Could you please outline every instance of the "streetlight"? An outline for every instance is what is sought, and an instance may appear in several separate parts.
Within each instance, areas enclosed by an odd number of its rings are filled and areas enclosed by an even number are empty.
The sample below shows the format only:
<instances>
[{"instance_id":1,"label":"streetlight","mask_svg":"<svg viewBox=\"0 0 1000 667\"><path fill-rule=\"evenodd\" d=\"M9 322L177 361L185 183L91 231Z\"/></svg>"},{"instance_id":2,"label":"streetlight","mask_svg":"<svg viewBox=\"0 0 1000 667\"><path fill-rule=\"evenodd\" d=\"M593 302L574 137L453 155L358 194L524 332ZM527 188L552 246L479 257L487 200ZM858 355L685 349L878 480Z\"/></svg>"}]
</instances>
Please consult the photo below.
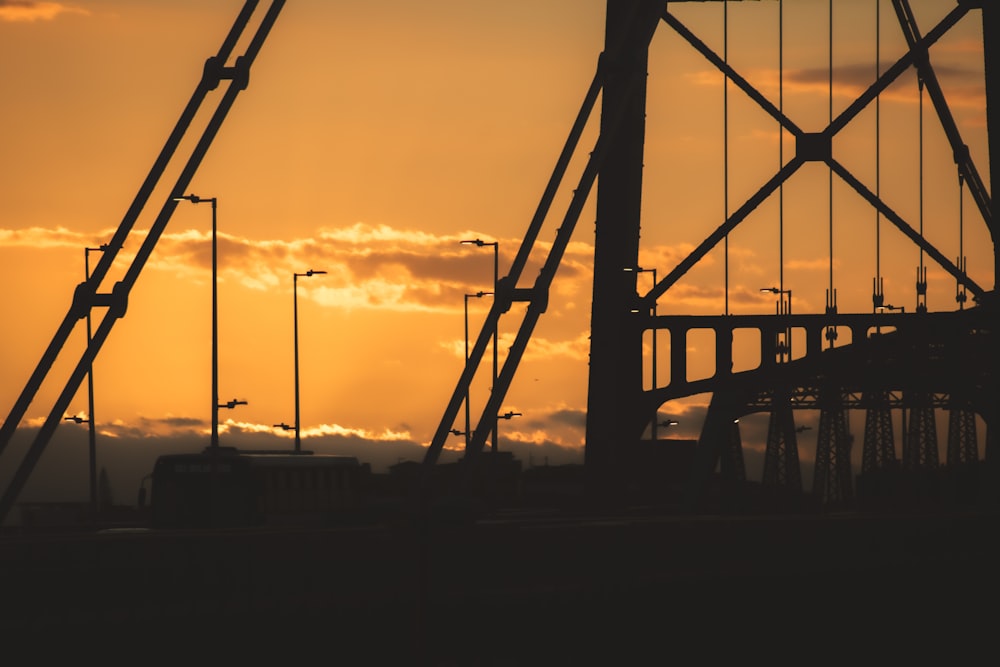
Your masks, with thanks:
<instances>
[{"instance_id":1,"label":"streetlight","mask_svg":"<svg viewBox=\"0 0 1000 667\"><path fill-rule=\"evenodd\" d=\"M470 244L480 247L492 246L494 251L493 293L495 294L497 290L498 280L498 257L499 253L498 246L498 242L486 242L478 238L471 240L463 240L460 244ZM493 334L492 375L492 386L491 391L495 391L498 374L498 320L494 323ZM492 436L491 451L496 452L497 446L498 430L496 421L494 421Z\"/></svg>"},{"instance_id":2,"label":"streetlight","mask_svg":"<svg viewBox=\"0 0 1000 667\"><path fill-rule=\"evenodd\" d=\"M517 416L523 416L520 412L509 411L502 414L497 415L497 420L502 419L509 420ZM498 437L497 436L497 425L498 421L494 421L494 438ZM494 453L497 450L493 449Z\"/></svg>"},{"instance_id":3,"label":"streetlight","mask_svg":"<svg viewBox=\"0 0 1000 667\"><path fill-rule=\"evenodd\" d=\"M93 435L93 418L88 419L75 415L64 417L64 420L73 422L77 424L88 424L91 436L91 446L90 451L91 471L96 460L94 456L95 449L93 445L94 440ZM90 501L91 505L90 512L90 520L93 521L96 519L96 485L93 474L90 475Z\"/></svg>"},{"instance_id":4,"label":"streetlight","mask_svg":"<svg viewBox=\"0 0 1000 667\"><path fill-rule=\"evenodd\" d=\"M310 269L303 273L293 273L293 318L294 340L294 402L295 418L293 427L295 432L294 450L297 455L301 450L300 427L300 400L299 367L298 323L297 306L297 281L298 277L310 277L314 275L319 275L326 274L326 271Z\"/></svg>"},{"instance_id":5,"label":"streetlight","mask_svg":"<svg viewBox=\"0 0 1000 667\"><path fill-rule=\"evenodd\" d=\"M96 427L94 419L94 395L93 366L92 361L88 364L87 374L88 378L88 433L90 504L92 518L96 516L97 508L97 477L96 454ZM85 280L89 282L90 278L89 259L90 252L104 252L109 248L108 244L102 244L95 248L85 247ZM91 310L88 306L86 316L86 326L87 346L88 350L91 343L92 331Z\"/></svg>"},{"instance_id":6,"label":"streetlight","mask_svg":"<svg viewBox=\"0 0 1000 667\"><path fill-rule=\"evenodd\" d=\"M218 290L217 275L217 201L216 197L202 198L193 194L174 197L174 201L188 201L194 204L209 202L211 206L212 216L212 362L212 390L212 410L210 447L213 452L217 452L219 442L218 433L218 375L218 309L217 294Z\"/></svg>"},{"instance_id":7,"label":"streetlight","mask_svg":"<svg viewBox=\"0 0 1000 667\"><path fill-rule=\"evenodd\" d=\"M894 311L905 312L905 307L903 306L897 307L892 305L886 304L888 305L879 306L878 309L880 311Z\"/></svg>"},{"instance_id":8,"label":"streetlight","mask_svg":"<svg viewBox=\"0 0 1000 667\"><path fill-rule=\"evenodd\" d=\"M654 326L652 330L652 340L651 349L652 357L651 380L651 387L655 390L657 386L657 332L654 321ZM647 269L638 267L627 267L623 270L627 272L643 273L647 272L651 273L654 287L657 285L657 272L655 268L651 269ZM658 408L654 408L654 412L653 419L651 423L651 438L654 443L657 439L657 426L656 415ZM654 300L652 311L654 319L657 313L657 304Z\"/></svg>"},{"instance_id":9,"label":"streetlight","mask_svg":"<svg viewBox=\"0 0 1000 667\"><path fill-rule=\"evenodd\" d=\"M779 296L779 301L777 305L777 314L791 314L791 308L792 290L775 287L765 287L760 289L760 291L779 295L788 294L787 307L787 311L784 307L785 305L785 301L783 297Z\"/></svg>"},{"instance_id":10,"label":"streetlight","mask_svg":"<svg viewBox=\"0 0 1000 667\"><path fill-rule=\"evenodd\" d=\"M481 298L484 296L493 294L493 292L488 292L480 291L473 294L464 294L464 323L465 345L465 363L468 367L469 357L469 338L468 315L468 303L470 298ZM466 451L470 443L471 428L470 401L470 383L466 383L465 410L465 425Z\"/></svg>"},{"instance_id":11,"label":"streetlight","mask_svg":"<svg viewBox=\"0 0 1000 667\"><path fill-rule=\"evenodd\" d=\"M778 315L791 315L792 311L792 290L775 287L763 287L760 291L774 294L780 296L776 305L776 311ZM777 347L777 351L783 362L786 356L791 360L791 344L790 331L787 327L783 335L784 339L778 342ZM787 293L787 309L784 297Z\"/></svg>"}]
</instances>

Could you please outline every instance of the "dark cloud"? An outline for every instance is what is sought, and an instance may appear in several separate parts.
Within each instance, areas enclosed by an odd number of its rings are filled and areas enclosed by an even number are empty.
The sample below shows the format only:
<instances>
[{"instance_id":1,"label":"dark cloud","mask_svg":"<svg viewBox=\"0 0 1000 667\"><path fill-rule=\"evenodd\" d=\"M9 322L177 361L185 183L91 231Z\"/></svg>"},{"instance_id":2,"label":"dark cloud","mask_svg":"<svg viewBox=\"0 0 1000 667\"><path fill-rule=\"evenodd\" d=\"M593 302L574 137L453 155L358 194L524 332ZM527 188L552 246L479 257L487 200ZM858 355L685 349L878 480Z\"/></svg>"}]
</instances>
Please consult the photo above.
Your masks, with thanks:
<instances>
[{"instance_id":1,"label":"dark cloud","mask_svg":"<svg viewBox=\"0 0 1000 667\"><path fill-rule=\"evenodd\" d=\"M864 90L876 81L876 71L874 62L835 65L833 69L833 82L835 87L849 87ZM966 82L981 82L982 72L977 72L973 68L944 63L940 64L934 63L932 58L932 66L938 79L943 80ZM785 70L784 75L786 84L829 84L830 72L826 67L795 69ZM892 62L882 62L878 70L884 74L894 63ZM911 68L901 76L913 76L915 69Z\"/></svg>"},{"instance_id":2,"label":"dark cloud","mask_svg":"<svg viewBox=\"0 0 1000 667\"><path fill-rule=\"evenodd\" d=\"M150 474L157 457L167 454L202 451L208 444L208 434L192 431L163 436L150 435L137 427L119 427L117 437L99 436L97 440L97 467L107 471L115 503L135 504L143 479ZM84 502L89 496L88 429L70 426L57 429L19 495L18 502ZM391 464L407 460L422 461L426 448L413 440L371 440L355 435L330 434L303 439L303 447L318 454L348 455L370 464L374 472L385 472ZM274 433L246 430L230 425L228 431L220 436L220 444L247 450L291 450L291 439ZM22 427L15 434L0 460L0 483L5 490L38 432L38 428ZM458 459L459 452L444 451L440 462L449 462ZM172 419L166 420L192 425L198 420Z\"/></svg>"},{"instance_id":3,"label":"dark cloud","mask_svg":"<svg viewBox=\"0 0 1000 667\"><path fill-rule=\"evenodd\" d=\"M562 409L553 412L548 415L547 419L559 423L573 427L585 428L586 424L586 411L581 409ZM540 420L535 420L530 422L532 427L537 428L544 428L548 422Z\"/></svg>"},{"instance_id":4,"label":"dark cloud","mask_svg":"<svg viewBox=\"0 0 1000 667\"><path fill-rule=\"evenodd\" d=\"M545 465L583 464L584 460L584 453L582 449L566 447L548 439L541 442L528 442L506 439L501 435L498 445L499 451L510 451L521 463L523 468Z\"/></svg>"}]
</instances>

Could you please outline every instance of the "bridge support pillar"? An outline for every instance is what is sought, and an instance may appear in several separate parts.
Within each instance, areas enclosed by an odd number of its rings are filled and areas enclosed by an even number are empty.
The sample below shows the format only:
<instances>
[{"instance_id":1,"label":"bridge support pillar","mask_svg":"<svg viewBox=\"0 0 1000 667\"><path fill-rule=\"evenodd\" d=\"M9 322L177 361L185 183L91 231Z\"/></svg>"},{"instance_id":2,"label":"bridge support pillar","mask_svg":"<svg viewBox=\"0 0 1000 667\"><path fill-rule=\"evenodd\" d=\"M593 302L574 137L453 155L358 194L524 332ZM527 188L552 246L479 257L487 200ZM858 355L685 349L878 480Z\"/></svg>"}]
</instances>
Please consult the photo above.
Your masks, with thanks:
<instances>
[{"instance_id":1,"label":"bridge support pillar","mask_svg":"<svg viewBox=\"0 0 1000 667\"><path fill-rule=\"evenodd\" d=\"M830 388L822 390L820 401L820 418L814 474L813 494L825 508L844 508L853 505L853 476L850 459L851 439L847 418L839 390Z\"/></svg>"},{"instance_id":2,"label":"bridge support pillar","mask_svg":"<svg viewBox=\"0 0 1000 667\"><path fill-rule=\"evenodd\" d=\"M954 398L949 410L949 420L946 462L949 467L967 464L972 464L978 461L978 446L975 413L966 406L954 403Z\"/></svg>"},{"instance_id":3,"label":"bridge support pillar","mask_svg":"<svg viewBox=\"0 0 1000 667\"><path fill-rule=\"evenodd\" d=\"M934 469L938 467L939 461L935 414L931 401L931 397L925 393L911 395L906 402L912 405L909 415L909 421L903 445L903 469L909 471Z\"/></svg>"},{"instance_id":4,"label":"bridge support pillar","mask_svg":"<svg viewBox=\"0 0 1000 667\"><path fill-rule=\"evenodd\" d=\"M800 463L798 453L795 425L790 400L789 391L774 391L769 419L762 480L764 486L788 489L797 493L802 491Z\"/></svg>"},{"instance_id":5,"label":"bridge support pillar","mask_svg":"<svg viewBox=\"0 0 1000 667\"><path fill-rule=\"evenodd\" d=\"M891 411L888 391L880 390L865 395L863 402L867 405L863 446L861 472L865 474L891 469L896 466L895 445Z\"/></svg>"},{"instance_id":6,"label":"bridge support pillar","mask_svg":"<svg viewBox=\"0 0 1000 667\"><path fill-rule=\"evenodd\" d=\"M723 479L738 483L745 482L746 478L745 465L742 446L742 439L738 420L732 420L730 430L730 437L720 456L720 474Z\"/></svg>"},{"instance_id":7,"label":"bridge support pillar","mask_svg":"<svg viewBox=\"0 0 1000 667\"><path fill-rule=\"evenodd\" d=\"M645 125L645 101L649 33L659 18L663 3L649 0L607 0L601 127L602 137L613 136L598 177L588 401L585 462L588 495L595 499L620 497L616 490L622 467L622 444L638 440L649 417L642 400L642 331L633 308L636 298L636 270L638 259ZM615 126L619 113L625 114Z\"/></svg>"}]
</instances>

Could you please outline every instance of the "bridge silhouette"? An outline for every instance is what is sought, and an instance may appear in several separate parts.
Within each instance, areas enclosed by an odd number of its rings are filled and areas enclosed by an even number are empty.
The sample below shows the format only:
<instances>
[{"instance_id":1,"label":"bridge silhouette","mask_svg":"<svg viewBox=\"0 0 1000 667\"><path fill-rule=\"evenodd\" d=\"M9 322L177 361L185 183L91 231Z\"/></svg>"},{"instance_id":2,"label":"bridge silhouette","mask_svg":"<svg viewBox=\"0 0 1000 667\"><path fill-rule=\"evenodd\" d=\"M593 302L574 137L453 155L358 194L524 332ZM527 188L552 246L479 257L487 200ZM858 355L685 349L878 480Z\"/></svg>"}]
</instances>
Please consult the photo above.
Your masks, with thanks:
<instances>
[{"instance_id":1,"label":"bridge silhouette","mask_svg":"<svg viewBox=\"0 0 1000 667\"><path fill-rule=\"evenodd\" d=\"M803 492L792 409L820 410L813 493L826 508L854 507L851 441L846 410L861 409L867 414L862 471L870 476L887 471L910 473L939 467L934 410L949 410L947 467L979 465L977 418L986 424L985 460L996 459L996 355L990 342L997 314L994 290L979 286L966 270L965 256L953 262L923 234L923 183L913 192L920 200L919 226L909 223L843 163L832 143L904 73L915 68L921 92L926 89L950 147L959 184L967 190L984 225L995 239L990 198L932 66L932 47L968 14L982 12L984 34L990 34L994 9L955 2L930 30L922 34L908 1L893 1L890 6L908 47L894 63L874 73L867 88L834 117L831 97L829 123L811 132L801 128L775 103L682 22L670 9L657 2L608 4L607 40L592 84L547 187L507 275L498 281L497 294L424 460L433 466L499 323L517 303L525 306L515 337L465 453L470 460L480 454L536 324L548 306L550 288L563 253L596 180L597 209L586 447L588 494L613 498L639 463L625 454L647 432L655 435L659 409L665 402L704 393L712 397L690 473L686 503L696 512L714 472L735 483L746 480L737 419L755 411L771 413L762 483ZM655 33L671 28L736 88L771 118L782 134L794 139L794 152L740 204L688 256L656 281L656 270L639 266L647 64ZM823 313L793 313L781 266L779 286L763 289L779 297L776 315L738 315L728 312L728 281L724 316L657 315L657 303L712 251L728 244L729 235L767 200L779 198L792 176L811 162L828 167L830 183L830 281ZM910 240L920 255L913 308L909 311L886 303L877 254L870 313L841 313L833 276L833 178L876 211L876 225L887 224ZM522 287L523 271L600 93L600 131L536 280ZM925 258L956 281L956 311L928 312ZM709 332L715 347L697 354L714 359L714 374L700 379L689 378L688 334ZM643 336L666 342L669 369L664 382L643 388L643 373L650 365ZM760 340L757 366L734 373L734 333L748 331ZM894 453L893 410L909 413L900 458ZM986 65L988 120L995 120L996 66ZM651 270L656 284L644 294L637 293L637 273ZM831 3L828 29L830 44L829 77L833 80L833 11ZM794 339L802 337L801 356L792 356ZM991 133L990 153L995 156L996 131ZM781 220L786 230L803 221ZM986 61L997 56L986 45Z\"/></svg>"},{"instance_id":2,"label":"bridge silhouette","mask_svg":"<svg viewBox=\"0 0 1000 667\"><path fill-rule=\"evenodd\" d=\"M497 515L470 528L416 514L414 521L377 529L342 526L329 530L181 531L28 538L4 544L0 573L5 599L3 624L32 643L47 637L52 626L93 639L103 623L124 621L136 633L196 627L210 635L254 630L306 642L334 624L367 643L406 633L395 649L416 661L434 655L483 655L485 643L518 633L518 615L536 626L548 622L557 656L589 657L580 633L602 639L600 655L622 657L621 633L638 630L637 650L656 645L665 626L672 646L697 642L686 634L724 618L729 637L755 638L779 625L805 641L825 641L847 606L868 627L913 632L935 607L949 610L949 638L981 621L968 593L995 596L998 430L996 252L991 289L972 280L961 255L955 263L839 161L832 141L899 76L915 67L951 146L958 174L992 240L997 238L990 197L934 72L932 48L953 26L980 14L985 35L1000 34L1000 9L987 2L955 1L928 32L921 32L907 0L892 0L891 7L908 45L906 51L825 127L807 132L684 24L670 8L688 2L608 1L606 46L556 166L506 276L498 277L493 302L421 465L433 472L502 318L521 314L517 332L465 450L466 469L489 457L485 445L535 327L546 311L559 264L595 183L597 211L584 486L589 515ZM658 305L678 282L803 167L819 163L915 245L920 255L913 312L899 312L885 301L879 273L873 276L872 312L841 313L832 279L823 313L791 313L791 290L779 279L775 315L721 315L658 314ZM641 203L649 48L658 30L671 29L794 139L796 151L687 256L643 294L638 293ZM97 307L105 314L0 502L0 521L6 516L117 319L124 318L129 292L236 96L247 84L249 68L283 3L272 2L246 53L225 66L257 3L248 1L218 54L210 58L191 101L90 279L78 287L73 304L0 432L0 456L77 322ZM652 470L682 482L681 507L691 513L729 511L736 514L806 498L821 510L890 509L897 514L857 516L729 517L713 521L622 512L631 475L651 461L642 452L672 442L656 438L660 409L667 402L697 395L712 395L696 447L680 471ZM229 86L123 281L105 295L96 291L207 93L225 82ZM535 281L522 284L524 270L600 98L600 129ZM747 485L739 419L759 411L770 415L762 480ZM795 410L820 411L812 490L803 489ZM958 309L934 313L926 307L925 256L956 281ZM987 121L995 129L999 68L996 46L985 40ZM699 378L687 345L692 332L710 332L712 373ZM664 340L668 371L645 386L645 340ZM858 479L850 462L856 449L847 416L852 409L866 412ZM945 463L940 461L935 418L940 409L950 413ZM756 339L754 364L735 363L747 348L734 342L748 332ZM893 411L906 411L901 456L897 456ZM437 641L447 621L459 624L459 642ZM895 634L871 634L881 648L899 650ZM997 161L1000 131L989 132L990 170ZM877 588L879 607L857 604ZM981 458L977 419L987 426Z\"/></svg>"}]
</instances>

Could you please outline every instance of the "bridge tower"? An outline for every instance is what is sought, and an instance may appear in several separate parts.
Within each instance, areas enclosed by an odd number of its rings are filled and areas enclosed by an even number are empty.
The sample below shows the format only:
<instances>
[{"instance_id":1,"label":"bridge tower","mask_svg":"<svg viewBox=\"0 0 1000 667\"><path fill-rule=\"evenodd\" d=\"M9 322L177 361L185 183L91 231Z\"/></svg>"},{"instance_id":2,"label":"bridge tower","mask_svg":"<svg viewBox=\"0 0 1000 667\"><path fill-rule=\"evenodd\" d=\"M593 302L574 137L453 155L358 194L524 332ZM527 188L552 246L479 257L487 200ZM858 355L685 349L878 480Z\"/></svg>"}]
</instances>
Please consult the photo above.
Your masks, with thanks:
<instances>
[{"instance_id":1,"label":"bridge tower","mask_svg":"<svg viewBox=\"0 0 1000 667\"><path fill-rule=\"evenodd\" d=\"M638 441L650 411L644 408L642 385L642 332L633 313L637 271L625 270L638 266L645 132L646 88L649 39L658 24L664 3L657 0L611 0L607 3L605 45L602 66L606 69L600 123L602 136L617 124L615 139L605 156L598 178L594 247L592 315L585 458L589 494L609 498L618 496L625 462L623 443Z\"/></svg>"},{"instance_id":2,"label":"bridge tower","mask_svg":"<svg viewBox=\"0 0 1000 667\"><path fill-rule=\"evenodd\" d=\"M467 460L477 457L536 322L548 303L548 287L592 185L597 184L585 463L588 492L597 499L619 498L635 461L636 445L664 403L693 396L711 396L690 471L687 497L694 502L712 479L738 480L746 476L740 419L754 413L771 413L764 455L763 484L801 489L794 409L820 412L813 491L828 505L849 505L854 497L850 410L866 410L864 447L858 458L863 473L897 469L892 410L905 410L911 419L902 421L902 469L934 470L938 463L934 412L948 406L949 394L971 397L962 408L986 422L986 461L1000 463L998 436L997 346L992 344L998 301L995 290L999 262L993 253L993 288L980 286L965 267L965 259L951 260L919 229L854 172L864 170L842 161L841 147L858 137L847 130L906 72L915 72L938 117L962 182L996 245L990 198L933 70L930 51L959 22L980 11L985 35L1000 31L1000 9L988 2L942 2L932 27L922 33L906 0L872 3L883 13L894 12L906 46L886 68L879 52L870 85L833 115L833 55L828 62L830 113L826 126L800 127L782 105L780 91L758 89L730 61L683 23L678 7L725 7L753 3L611 0L606 5L605 45L595 78L509 274L498 283L498 294L425 458L426 465L436 460L500 316L518 302L527 303L527 312L467 449ZM644 293L637 292L642 216L648 66L651 40L658 29L669 29L720 73L726 91L731 86L775 124L781 152L775 171L768 168L740 205L726 208L723 221ZM729 235L765 205L772 205L802 172L828 171L830 183L830 283L824 308L813 297L812 312L791 313L791 291L782 283L764 290L787 296L788 307L772 315L731 313L727 253L725 307L723 315L664 314L665 295L711 252L729 247ZM833 281L833 182L873 212L877 224L884 223L921 251L915 311L885 305L878 268L872 313L845 312ZM536 283L528 288L517 283L547 210L599 92L601 100L600 133ZM927 308L927 275L954 276L960 295L968 291L977 306L952 312ZM643 335L669 338L669 373L649 389L643 389ZM987 124L998 128L1000 49L985 39ZM710 330L714 348L699 353L715 359L709 377L692 377L689 344L692 330ZM748 369L735 368L737 329L759 333L759 366ZM956 417L954 457L970 456L967 418ZM988 132L992 183L998 178L1000 132ZM847 3L829 3L831 55L835 11ZM790 332L803 337L793 357Z\"/></svg>"}]
</instances>

